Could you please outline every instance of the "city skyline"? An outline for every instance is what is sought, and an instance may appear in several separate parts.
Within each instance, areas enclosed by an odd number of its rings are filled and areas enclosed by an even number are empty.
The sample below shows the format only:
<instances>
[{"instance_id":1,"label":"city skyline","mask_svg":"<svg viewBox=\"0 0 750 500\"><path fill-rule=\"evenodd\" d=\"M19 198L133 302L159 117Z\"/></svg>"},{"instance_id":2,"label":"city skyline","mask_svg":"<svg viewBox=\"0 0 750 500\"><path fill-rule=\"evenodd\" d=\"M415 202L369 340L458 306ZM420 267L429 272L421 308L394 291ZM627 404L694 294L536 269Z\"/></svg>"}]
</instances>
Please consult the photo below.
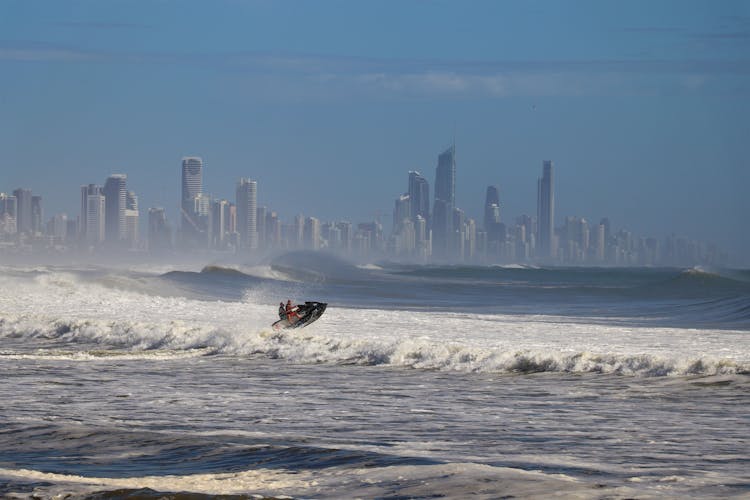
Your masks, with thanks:
<instances>
[{"instance_id":1,"label":"city skyline","mask_svg":"<svg viewBox=\"0 0 750 500\"><path fill-rule=\"evenodd\" d=\"M273 207L284 221L301 212L315 213L319 220L371 220L377 212L388 222L405 172L417 171L433 182L436 152L457 144L455 198L464 213L482 224L486 185L499 186L503 217L534 213L540 160L553 159L556 172L556 212L598 221L602 216L639 234L658 235L673 232L694 240L713 241L734 255L750 257L749 200L743 189L750 181L745 142L750 118L749 5L734 0L710 6L701 2L581 2L568 7L552 2L452 2L347 5L333 2L314 5L217 2L214 6L187 0L180 9L149 1L128 6L75 2L6 3L0 21L5 37L0 43L0 95L7 96L0 119L1 185L6 192L23 185L43 194L46 212L78 213L77 203L66 194L93 180L102 184L107 175L124 172L142 210L163 205L173 226L182 195L173 182L175 158L199 155L206 175L202 191L212 198L231 198L236 180L247 176L259 182L259 204ZM181 37L184 26L201 25L205 37Z\"/></svg>"},{"instance_id":2,"label":"city skyline","mask_svg":"<svg viewBox=\"0 0 750 500\"><path fill-rule=\"evenodd\" d=\"M32 195L32 189L17 188L12 197L0 192L0 235L7 251L16 242L36 251L57 248L57 252L111 253L119 250L188 253L198 250L230 251L240 258L256 258L268 251L309 250L326 250L359 260L386 258L426 263L466 263L470 264L525 263L552 265L736 265L736 261L711 242L692 241L674 233L658 238L634 234L624 227L614 234L608 217L603 217L598 224L583 217L567 215L560 225L555 218L555 190L553 161L543 160L541 176L537 180L537 215L520 214L511 219L501 217L501 196L497 185L487 185L481 226L455 200L456 148L452 145L437 156L435 171L435 201L433 213L423 211L430 197L429 183L419 172L409 171L405 193L395 199L392 227L384 229L377 211L372 222L357 222L355 230L351 217L322 221L312 213L294 215L294 221L283 221L272 207L258 204L258 181L243 177L237 182L234 202L203 193L203 160L200 156L183 157L181 164L181 200L179 224L172 227L164 207L149 207L147 226L139 229L138 195L127 189L127 174L110 174L103 186L91 184L81 186L81 211L76 219L58 212L44 225L42 195ZM141 233L149 235L141 242Z\"/></svg>"}]
</instances>

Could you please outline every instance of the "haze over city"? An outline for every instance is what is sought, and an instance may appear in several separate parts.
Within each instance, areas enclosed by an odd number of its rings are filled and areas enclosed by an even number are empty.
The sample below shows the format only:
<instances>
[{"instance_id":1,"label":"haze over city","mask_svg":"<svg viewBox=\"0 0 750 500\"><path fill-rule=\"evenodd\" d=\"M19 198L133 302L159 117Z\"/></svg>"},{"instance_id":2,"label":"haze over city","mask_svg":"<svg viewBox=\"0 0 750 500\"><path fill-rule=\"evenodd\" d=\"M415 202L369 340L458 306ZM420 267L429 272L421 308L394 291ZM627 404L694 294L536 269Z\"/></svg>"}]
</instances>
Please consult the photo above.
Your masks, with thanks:
<instances>
[{"instance_id":1,"label":"haze over city","mask_svg":"<svg viewBox=\"0 0 750 500\"><path fill-rule=\"evenodd\" d=\"M258 204L270 207L287 221L299 212L326 220L371 221L379 212L387 222L412 170L419 170L433 186L437 155L456 142L456 204L469 216L481 221L486 186L498 185L504 222L536 212L537 184L543 160L555 162L556 226L569 214L597 223L606 216L614 226L659 239L671 233L716 244L731 254L734 264L747 264L750 253L747 153L750 13L745 2L659 2L578 2L570 5L544 2L400 3L181 2L179 8L162 2L4 2L0 19L0 92L2 96L0 192L25 187L44 197L45 214L78 214L80 185L103 182L110 174L125 172L143 210L163 205L173 226L179 226L181 157L200 156L204 163L204 191L214 197L232 199L238 178L248 177L258 181Z\"/></svg>"}]
</instances>

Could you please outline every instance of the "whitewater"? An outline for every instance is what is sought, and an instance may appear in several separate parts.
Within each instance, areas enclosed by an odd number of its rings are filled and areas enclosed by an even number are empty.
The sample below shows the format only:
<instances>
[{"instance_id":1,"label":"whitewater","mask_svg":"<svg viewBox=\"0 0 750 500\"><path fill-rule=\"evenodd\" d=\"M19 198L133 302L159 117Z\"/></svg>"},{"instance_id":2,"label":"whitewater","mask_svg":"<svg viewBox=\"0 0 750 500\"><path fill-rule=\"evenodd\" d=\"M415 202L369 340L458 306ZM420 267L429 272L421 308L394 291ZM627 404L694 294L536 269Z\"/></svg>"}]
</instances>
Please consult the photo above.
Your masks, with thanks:
<instances>
[{"instance_id":1,"label":"whitewater","mask_svg":"<svg viewBox=\"0 0 750 500\"><path fill-rule=\"evenodd\" d=\"M597 498L686 496L743 497L750 494L747 405L750 401L750 277L746 271L653 269L611 270L410 266L384 263L359 267L315 254L288 254L263 265L125 266L0 266L0 361L0 494L14 498L40 497L115 498L134 491L145 496L179 492L311 498L390 498L542 496ZM307 329L275 332L271 328L279 300L328 301L326 314Z\"/></svg>"}]
</instances>

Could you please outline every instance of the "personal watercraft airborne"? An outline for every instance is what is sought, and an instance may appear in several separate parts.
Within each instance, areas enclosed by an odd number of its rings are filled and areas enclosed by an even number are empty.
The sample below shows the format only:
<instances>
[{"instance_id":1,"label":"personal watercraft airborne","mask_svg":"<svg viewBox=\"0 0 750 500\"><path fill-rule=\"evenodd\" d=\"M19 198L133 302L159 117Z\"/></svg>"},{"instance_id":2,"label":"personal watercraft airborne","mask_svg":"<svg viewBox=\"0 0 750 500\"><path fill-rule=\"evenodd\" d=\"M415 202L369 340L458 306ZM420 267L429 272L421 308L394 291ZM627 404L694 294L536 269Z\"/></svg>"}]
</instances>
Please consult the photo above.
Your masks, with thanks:
<instances>
[{"instance_id":1,"label":"personal watercraft airborne","mask_svg":"<svg viewBox=\"0 0 750 500\"><path fill-rule=\"evenodd\" d=\"M293 311L292 315L285 314L282 316L280 310L280 319L272 324L274 330L303 327L317 320L323 314L327 307L327 303L305 301L305 303L297 306Z\"/></svg>"}]
</instances>

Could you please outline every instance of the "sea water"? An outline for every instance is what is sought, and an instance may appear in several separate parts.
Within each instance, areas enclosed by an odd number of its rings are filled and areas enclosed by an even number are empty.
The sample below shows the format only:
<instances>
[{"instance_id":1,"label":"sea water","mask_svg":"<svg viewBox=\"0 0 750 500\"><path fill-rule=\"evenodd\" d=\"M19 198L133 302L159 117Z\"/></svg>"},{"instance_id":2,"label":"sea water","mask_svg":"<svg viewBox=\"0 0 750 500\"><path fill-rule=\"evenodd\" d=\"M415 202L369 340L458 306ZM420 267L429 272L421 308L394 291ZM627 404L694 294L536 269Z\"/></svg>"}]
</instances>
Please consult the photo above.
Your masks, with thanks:
<instances>
[{"instance_id":1,"label":"sea water","mask_svg":"<svg viewBox=\"0 0 750 500\"><path fill-rule=\"evenodd\" d=\"M562 497L747 497L750 489L750 272L722 270L419 266L382 263L359 267L320 254L287 254L264 265L118 266L3 266L0 275L0 494L9 497L119 497L136 492L145 497L177 492L310 498ZM275 332L271 327L280 300L329 302L327 313L308 328Z\"/></svg>"}]
</instances>

